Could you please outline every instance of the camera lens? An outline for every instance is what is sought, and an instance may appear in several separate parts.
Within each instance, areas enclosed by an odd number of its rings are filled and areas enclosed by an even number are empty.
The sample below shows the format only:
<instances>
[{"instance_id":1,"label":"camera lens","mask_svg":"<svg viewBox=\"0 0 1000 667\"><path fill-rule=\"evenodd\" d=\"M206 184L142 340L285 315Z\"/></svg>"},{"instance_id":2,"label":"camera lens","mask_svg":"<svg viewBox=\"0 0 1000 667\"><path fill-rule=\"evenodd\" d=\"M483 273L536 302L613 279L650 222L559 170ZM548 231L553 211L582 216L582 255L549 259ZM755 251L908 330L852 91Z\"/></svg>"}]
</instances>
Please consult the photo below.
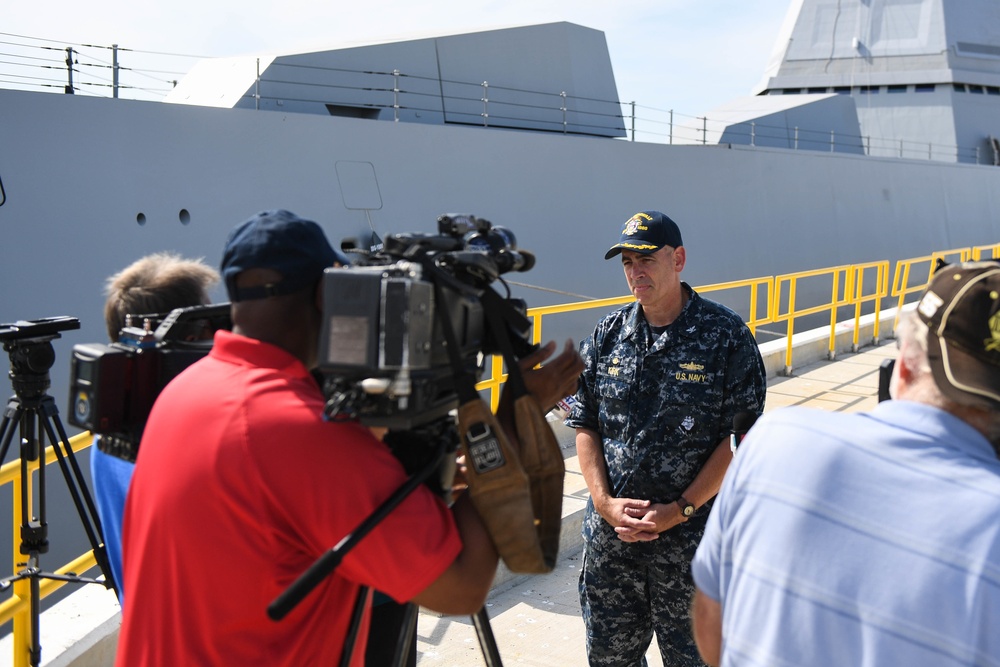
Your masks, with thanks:
<instances>
[{"instance_id":1,"label":"camera lens","mask_svg":"<svg viewBox=\"0 0 1000 667\"><path fill-rule=\"evenodd\" d=\"M463 244L467 250L476 251L491 254L496 250L494 243L489 236L476 231L466 233L463 239Z\"/></svg>"},{"instance_id":2,"label":"camera lens","mask_svg":"<svg viewBox=\"0 0 1000 667\"><path fill-rule=\"evenodd\" d=\"M506 248L512 250L517 250L517 243L515 235L510 229L499 226L494 226L492 229L492 234L496 235L500 239L502 244L500 247Z\"/></svg>"}]
</instances>

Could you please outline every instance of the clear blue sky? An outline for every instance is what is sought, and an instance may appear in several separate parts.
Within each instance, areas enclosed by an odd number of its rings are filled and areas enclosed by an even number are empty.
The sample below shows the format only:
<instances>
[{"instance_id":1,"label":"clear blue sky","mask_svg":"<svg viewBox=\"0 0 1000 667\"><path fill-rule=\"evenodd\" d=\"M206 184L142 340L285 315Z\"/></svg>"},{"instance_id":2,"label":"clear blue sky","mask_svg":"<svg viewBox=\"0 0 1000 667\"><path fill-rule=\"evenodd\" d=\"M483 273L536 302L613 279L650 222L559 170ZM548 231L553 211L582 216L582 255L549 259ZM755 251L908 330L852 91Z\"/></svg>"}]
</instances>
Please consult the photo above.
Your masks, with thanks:
<instances>
[{"instance_id":1,"label":"clear blue sky","mask_svg":"<svg viewBox=\"0 0 1000 667\"><path fill-rule=\"evenodd\" d=\"M51 58L53 83L64 83L65 74L57 69L64 55L58 49L71 44L117 45L137 52L121 54L121 65L163 71L146 75L149 88L162 90L195 62L188 59L155 60L149 52L209 56L314 50L389 39L566 20L605 32L621 100L692 116L702 114L733 98L748 94L761 79L791 0L618 0L429 0L421 3L386 0L347 3L342 0L169 0L96 0L89 2L58 0L43 3L11 2L4 8L0 34L0 87L17 87L27 73L24 63L42 64ZM84 56L111 61L107 52L83 50ZM53 40L49 42L27 40L11 35ZM129 97L157 99L137 92ZM55 50L40 50L42 44Z\"/></svg>"}]
</instances>

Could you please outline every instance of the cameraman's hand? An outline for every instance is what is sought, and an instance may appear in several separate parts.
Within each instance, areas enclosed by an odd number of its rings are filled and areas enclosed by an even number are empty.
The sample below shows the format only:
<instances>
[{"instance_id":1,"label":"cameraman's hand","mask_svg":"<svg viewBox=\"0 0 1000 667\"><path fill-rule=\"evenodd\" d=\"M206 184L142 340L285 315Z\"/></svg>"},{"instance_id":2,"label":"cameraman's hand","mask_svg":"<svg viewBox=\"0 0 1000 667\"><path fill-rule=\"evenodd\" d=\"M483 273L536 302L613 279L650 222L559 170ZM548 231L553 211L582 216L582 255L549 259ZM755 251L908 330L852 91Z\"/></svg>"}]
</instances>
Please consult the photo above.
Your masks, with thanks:
<instances>
[{"instance_id":1,"label":"cameraman's hand","mask_svg":"<svg viewBox=\"0 0 1000 667\"><path fill-rule=\"evenodd\" d=\"M464 455L457 456L456 467L453 479L451 492L452 494L452 503L456 502L459 497L468 489L468 481L466 460Z\"/></svg>"},{"instance_id":2,"label":"cameraman's hand","mask_svg":"<svg viewBox=\"0 0 1000 667\"><path fill-rule=\"evenodd\" d=\"M547 411L561 399L576 392L578 379L584 368L584 363L571 339L567 339L562 353L539 368L533 368L550 356L556 350L556 343L552 341L519 361L527 390L535 397L543 411Z\"/></svg>"},{"instance_id":3,"label":"cameraman's hand","mask_svg":"<svg viewBox=\"0 0 1000 667\"><path fill-rule=\"evenodd\" d=\"M576 392L579 377L585 366L571 339L567 340L563 351L547 364L539 368L532 368L546 359L555 351L556 343L552 341L520 360L519 365L526 389L537 401L543 414L553 407L557 401ZM499 423L513 446L520 448L514 416L512 393L508 383L503 390L496 415Z\"/></svg>"}]
</instances>

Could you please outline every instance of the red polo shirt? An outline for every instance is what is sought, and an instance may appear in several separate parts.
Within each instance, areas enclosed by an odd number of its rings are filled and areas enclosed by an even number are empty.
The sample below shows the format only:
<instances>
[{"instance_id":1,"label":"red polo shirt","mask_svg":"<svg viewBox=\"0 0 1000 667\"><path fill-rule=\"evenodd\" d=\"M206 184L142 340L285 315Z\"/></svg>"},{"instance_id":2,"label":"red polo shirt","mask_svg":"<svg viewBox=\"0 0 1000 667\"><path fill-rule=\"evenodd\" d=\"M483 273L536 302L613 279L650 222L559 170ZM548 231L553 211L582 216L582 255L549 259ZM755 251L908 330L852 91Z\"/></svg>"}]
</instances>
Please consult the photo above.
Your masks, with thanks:
<instances>
[{"instance_id":1,"label":"red polo shirt","mask_svg":"<svg viewBox=\"0 0 1000 667\"><path fill-rule=\"evenodd\" d=\"M225 331L217 333L212 352L173 380L158 398L145 430L126 507L123 554L125 587L129 592L117 654L117 665L285 665L334 664L339 659L356 593L365 584L405 601L424 589L448 567L462 547L451 512L423 485L346 555L340 566L278 623L266 616L266 607L308 567L354 529L407 478L404 470L388 449L359 424L328 423L322 416L323 396L300 361L277 347ZM363 665L367 615L351 665Z\"/></svg>"}]
</instances>

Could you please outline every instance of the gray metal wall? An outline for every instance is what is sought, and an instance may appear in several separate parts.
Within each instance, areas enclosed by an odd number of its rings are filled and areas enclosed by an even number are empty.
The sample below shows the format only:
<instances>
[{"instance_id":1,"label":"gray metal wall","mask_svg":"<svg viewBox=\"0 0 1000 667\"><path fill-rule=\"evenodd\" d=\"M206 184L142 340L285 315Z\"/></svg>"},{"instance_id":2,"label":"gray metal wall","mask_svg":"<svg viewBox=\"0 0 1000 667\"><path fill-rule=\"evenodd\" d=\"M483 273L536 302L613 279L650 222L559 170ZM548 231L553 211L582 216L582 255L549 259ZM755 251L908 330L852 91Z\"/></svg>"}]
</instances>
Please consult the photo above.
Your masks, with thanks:
<instances>
[{"instance_id":1,"label":"gray metal wall","mask_svg":"<svg viewBox=\"0 0 1000 667\"><path fill-rule=\"evenodd\" d=\"M511 228L539 260L532 272L507 277L554 291L514 289L534 306L622 294L626 288L618 264L601 259L624 220L637 210L658 207L674 217L682 227L690 257L686 276L694 285L878 259L918 256L940 248L996 242L1000 237L1000 170L984 167L747 147L673 146L473 128L429 126L93 99L0 90L0 172L8 197L0 212L0 277L3 287L0 322L65 314L81 318L85 328L71 342L102 340L101 294L105 277L147 252L171 250L217 262L227 230L259 209L285 207L321 222L333 239L367 234L369 218L378 232L435 231L435 217L444 212L470 212ZM351 192L342 191L339 174L350 174ZM369 211L346 208L350 206L382 206Z\"/></svg>"}]
</instances>

